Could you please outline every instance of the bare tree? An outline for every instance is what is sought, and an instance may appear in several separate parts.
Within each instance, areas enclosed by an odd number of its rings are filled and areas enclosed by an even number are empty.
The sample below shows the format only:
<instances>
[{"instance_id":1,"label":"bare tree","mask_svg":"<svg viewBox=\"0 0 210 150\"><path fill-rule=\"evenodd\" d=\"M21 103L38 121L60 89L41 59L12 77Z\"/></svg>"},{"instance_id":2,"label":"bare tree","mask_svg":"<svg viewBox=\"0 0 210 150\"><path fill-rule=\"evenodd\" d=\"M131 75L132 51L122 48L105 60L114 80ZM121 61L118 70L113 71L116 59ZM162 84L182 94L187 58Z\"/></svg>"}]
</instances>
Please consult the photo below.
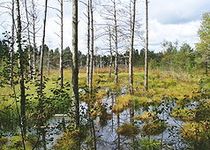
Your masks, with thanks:
<instances>
[{"instance_id":1,"label":"bare tree","mask_svg":"<svg viewBox=\"0 0 210 150\"><path fill-rule=\"evenodd\" d=\"M93 79L94 65L94 61L95 63L94 58L94 20L93 15L94 17L93 10L93 4L92 0L90 0L90 4L89 2L90 6L89 5L90 9L90 19L91 17L90 21L91 35L91 40L90 55L90 74L89 79L90 77L89 82L89 89L92 96L93 84Z\"/></svg>"},{"instance_id":2,"label":"bare tree","mask_svg":"<svg viewBox=\"0 0 210 150\"><path fill-rule=\"evenodd\" d=\"M61 81L60 82L61 88L63 88L64 82L63 66L63 38L64 40L63 35L63 27L64 29L63 25L64 27L63 18L63 0L59 0L60 4L60 19L61 23L60 21L61 27L61 34L60 32L61 36L60 35L61 39L61 43L60 58L60 77Z\"/></svg>"},{"instance_id":3,"label":"bare tree","mask_svg":"<svg viewBox=\"0 0 210 150\"><path fill-rule=\"evenodd\" d=\"M30 26L29 13L28 9L27 0L24 0L25 10L27 24L26 29L27 27L27 39L29 52L28 57L29 55L29 71L30 77L32 80L33 76L33 65L32 52L31 45L30 30Z\"/></svg>"},{"instance_id":4,"label":"bare tree","mask_svg":"<svg viewBox=\"0 0 210 150\"><path fill-rule=\"evenodd\" d=\"M113 12L114 10L114 26L115 40L115 82L117 85L118 81L118 28L117 13L116 4L116 0L112 0L114 8Z\"/></svg>"},{"instance_id":5,"label":"bare tree","mask_svg":"<svg viewBox=\"0 0 210 150\"><path fill-rule=\"evenodd\" d=\"M110 26L108 27L109 33L109 45L110 57L109 70L109 76L111 79L112 70L113 60L112 47L112 38L111 27Z\"/></svg>"},{"instance_id":6,"label":"bare tree","mask_svg":"<svg viewBox=\"0 0 210 150\"><path fill-rule=\"evenodd\" d=\"M11 15L12 22L12 26L11 33L12 33L11 38L11 44L10 59L10 70L11 68L10 73L10 85L13 86L14 70L14 65L13 67L14 63L14 52L15 36L15 2L16 1L12 0Z\"/></svg>"},{"instance_id":7,"label":"bare tree","mask_svg":"<svg viewBox=\"0 0 210 150\"><path fill-rule=\"evenodd\" d=\"M87 77L87 84L89 87L90 79L90 18L91 20L90 15L90 0L88 0L87 9L87 20L88 18L87 29L88 33L87 34L87 50L88 48L87 55L87 71L86 69Z\"/></svg>"},{"instance_id":8,"label":"bare tree","mask_svg":"<svg viewBox=\"0 0 210 150\"><path fill-rule=\"evenodd\" d=\"M37 14L35 5L34 0L30 1L32 2L32 14L31 12L32 20L32 31L33 45L32 56L33 54L33 59L32 63L33 62L32 66L33 70L32 73L33 71L33 80L35 75L36 75L36 61L37 63L36 58L36 26Z\"/></svg>"},{"instance_id":9,"label":"bare tree","mask_svg":"<svg viewBox=\"0 0 210 150\"><path fill-rule=\"evenodd\" d=\"M41 119L39 120L39 124L42 135L42 140L44 147L45 150L46 148L46 143L45 134L45 130L43 126L44 126L43 114L42 114L44 110L43 109L43 93L44 86L43 77L43 69L44 53L45 44L46 28L47 12L47 10L48 0L45 0L44 18L43 23L43 30L42 43L41 48L40 65L40 84L39 91L40 89L39 94L40 98L39 99L40 111Z\"/></svg>"},{"instance_id":10,"label":"bare tree","mask_svg":"<svg viewBox=\"0 0 210 150\"><path fill-rule=\"evenodd\" d=\"M133 3L132 0L131 1L131 2L133 5L133 11L131 15L131 46L129 52L129 87L130 93L132 96L134 92L133 89L133 59L134 43L135 30L136 14L136 0L133 0ZM130 118L132 123L133 123L134 111L133 104L130 112Z\"/></svg>"},{"instance_id":11,"label":"bare tree","mask_svg":"<svg viewBox=\"0 0 210 150\"><path fill-rule=\"evenodd\" d=\"M25 150L25 144L24 144L26 133L26 103L25 86L24 69L24 59L22 59L24 55L24 53L22 47L22 31L21 20L20 9L20 5L19 0L16 0L17 12L17 40L19 56L20 70L20 94L21 98L20 102L21 106L21 121L22 127L21 131L23 139L23 145Z\"/></svg>"},{"instance_id":12,"label":"bare tree","mask_svg":"<svg viewBox=\"0 0 210 150\"><path fill-rule=\"evenodd\" d=\"M144 87L147 92L148 88L148 0L145 0L146 8L146 31L145 46L145 66L144 81Z\"/></svg>"},{"instance_id":13,"label":"bare tree","mask_svg":"<svg viewBox=\"0 0 210 150\"><path fill-rule=\"evenodd\" d=\"M79 99L78 76L79 71L78 64L78 1L76 0L72 0L72 79L73 93L75 101L75 118L76 128L79 129L80 123L79 105Z\"/></svg>"}]
</instances>

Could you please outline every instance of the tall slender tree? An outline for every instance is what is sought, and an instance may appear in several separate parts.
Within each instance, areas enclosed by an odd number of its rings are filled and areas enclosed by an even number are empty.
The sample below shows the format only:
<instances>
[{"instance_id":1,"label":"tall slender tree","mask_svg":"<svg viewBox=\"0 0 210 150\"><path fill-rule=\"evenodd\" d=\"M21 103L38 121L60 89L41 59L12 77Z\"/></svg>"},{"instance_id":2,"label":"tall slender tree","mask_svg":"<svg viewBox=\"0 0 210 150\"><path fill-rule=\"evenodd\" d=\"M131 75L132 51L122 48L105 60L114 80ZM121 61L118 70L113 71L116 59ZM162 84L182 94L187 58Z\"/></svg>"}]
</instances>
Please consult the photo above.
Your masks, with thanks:
<instances>
[{"instance_id":1,"label":"tall slender tree","mask_svg":"<svg viewBox=\"0 0 210 150\"><path fill-rule=\"evenodd\" d=\"M33 54L33 59L32 63L33 61L32 67L33 65L32 69L33 67L33 80L35 75L36 75L36 62L37 64L36 57L36 25L37 15L36 8L34 0L31 1L32 5L32 14L31 12L32 20L32 31L33 45L32 56Z\"/></svg>"},{"instance_id":2,"label":"tall slender tree","mask_svg":"<svg viewBox=\"0 0 210 150\"><path fill-rule=\"evenodd\" d=\"M117 15L116 0L112 0L114 8L113 12L114 10L114 27L115 41L115 82L117 85L118 81L118 26Z\"/></svg>"},{"instance_id":3,"label":"tall slender tree","mask_svg":"<svg viewBox=\"0 0 210 150\"><path fill-rule=\"evenodd\" d=\"M131 46L129 52L129 86L130 94L132 95L134 94L133 87L133 59L134 43L135 30L136 14L136 0L132 0L134 1L131 0L132 5L133 3L133 11L131 15L131 40L130 40L131 42ZM130 114L131 122L133 122L134 113L134 109L133 106L132 106Z\"/></svg>"},{"instance_id":4,"label":"tall slender tree","mask_svg":"<svg viewBox=\"0 0 210 150\"><path fill-rule=\"evenodd\" d=\"M76 128L79 129L80 123L79 105L80 101L79 100L79 95L78 78L79 71L78 60L78 1L76 0L72 0L72 80L73 92L75 103L75 118Z\"/></svg>"},{"instance_id":5,"label":"tall slender tree","mask_svg":"<svg viewBox=\"0 0 210 150\"><path fill-rule=\"evenodd\" d=\"M86 63L87 67L86 71L87 75L87 84L89 87L90 79L90 18L91 20L90 15L90 0L88 0L87 7L87 20L88 18L87 29L88 33L87 34L87 50L88 48L87 55L87 62Z\"/></svg>"},{"instance_id":6,"label":"tall slender tree","mask_svg":"<svg viewBox=\"0 0 210 150\"><path fill-rule=\"evenodd\" d=\"M92 95L93 87L93 81L94 65L94 61L95 63L94 56L94 20L93 16L94 18L93 9L93 1L91 0L90 1L89 5L90 4L89 8L90 6L90 16L91 20L90 18L91 23L90 21L91 35L91 40L90 55L90 74L89 79L90 77L89 82L89 90L91 95Z\"/></svg>"},{"instance_id":7,"label":"tall slender tree","mask_svg":"<svg viewBox=\"0 0 210 150\"><path fill-rule=\"evenodd\" d=\"M25 150L25 144L24 144L26 133L26 102L25 87L24 66L25 63L23 57L24 57L24 53L22 47L22 27L21 23L20 4L19 0L16 0L17 12L17 38L18 50L19 56L20 72L20 94L21 98L20 102L21 112L21 123L22 127L21 132L22 130L23 144Z\"/></svg>"},{"instance_id":8,"label":"tall slender tree","mask_svg":"<svg viewBox=\"0 0 210 150\"><path fill-rule=\"evenodd\" d=\"M63 39L64 41L63 32L64 27L63 18L63 0L60 0L60 19L61 23L60 21L61 27L61 37L60 35L61 39L61 43L60 58L60 80L61 78L60 83L62 89L64 84L64 80L63 65Z\"/></svg>"},{"instance_id":9,"label":"tall slender tree","mask_svg":"<svg viewBox=\"0 0 210 150\"><path fill-rule=\"evenodd\" d=\"M44 55L45 43L46 29L47 13L48 4L48 0L45 0L44 18L43 23L43 28L42 43L41 48L40 65L40 80L39 87L40 85L39 90L40 90L39 93L40 99L39 97L39 102L41 119L39 120L39 124L42 135L43 148L46 149L46 143L45 134L45 130L43 126L44 126L43 114L42 114L44 110L43 109L44 102L43 101L43 91L44 87L43 74L43 67Z\"/></svg>"},{"instance_id":10,"label":"tall slender tree","mask_svg":"<svg viewBox=\"0 0 210 150\"><path fill-rule=\"evenodd\" d=\"M145 36L146 34L145 41L145 64L144 79L144 87L147 92L148 88L148 0L145 0L146 14L146 32Z\"/></svg>"},{"instance_id":11,"label":"tall slender tree","mask_svg":"<svg viewBox=\"0 0 210 150\"><path fill-rule=\"evenodd\" d=\"M15 2L16 1L12 0L11 15L12 22L12 26L11 33L12 33L11 38L11 44L10 59L10 70L11 68L10 73L10 85L13 86L14 66L14 52L15 36Z\"/></svg>"},{"instance_id":12,"label":"tall slender tree","mask_svg":"<svg viewBox=\"0 0 210 150\"><path fill-rule=\"evenodd\" d=\"M28 47L27 45L28 49L29 53L28 52L29 60L29 75L32 80L33 76L33 59L32 55L31 42L30 27L30 23L29 14L27 0L24 0L25 10L26 17L27 27L27 41Z\"/></svg>"},{"instance_id":13,"label":"tall slender tree","mask_svg":"<svg viewBox=\"0 0 210 150\"><path fill-rule=\"evenodd\" d=\"M111 79L112 71L113 60L112 47L112 37L111 28L109 24L108 28L109 34L109 45L110 57L109 70L109 76Z\"/></svg>"}]
</instances>

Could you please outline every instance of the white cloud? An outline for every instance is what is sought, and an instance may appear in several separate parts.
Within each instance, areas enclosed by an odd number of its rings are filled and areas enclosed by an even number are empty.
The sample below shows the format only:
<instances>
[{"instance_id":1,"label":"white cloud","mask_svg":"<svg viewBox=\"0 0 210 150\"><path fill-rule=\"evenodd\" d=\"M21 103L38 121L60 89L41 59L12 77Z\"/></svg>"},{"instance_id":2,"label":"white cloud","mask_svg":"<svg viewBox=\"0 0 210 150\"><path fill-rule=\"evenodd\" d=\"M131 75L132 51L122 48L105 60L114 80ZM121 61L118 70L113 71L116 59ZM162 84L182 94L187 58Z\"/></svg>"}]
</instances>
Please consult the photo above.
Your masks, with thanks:
<instances>
[{"instance_id":1,"label":"white cloud","mask_svg":"<svg viewBox=\"0 0 210 150\"><path fill-rule=\"evenodd\" d=\"M160 44L165 40L170 41L174 41L172 42L178 41L182 43L182 42L186 42L193 46L194 44L198 39L197 32L200 25L200 21L192 21L187 23L179 24L162 24L156 20L150 20L150 30L149 34L151 47L152 49L159 48L160 48Z\"/></svg>"},{"instance_id":2,"label":"white cloud","mask_svg":"<svg viewBox=\"0 0 210 150\"><path fill-rule=\"evenodd\" d=\"M160 43L164 40L172 41L187 42L193 46L193 42L194 43L198 41L197 33L200 23L201 16L203 12L210 11L210 0L151 0L149 6L149 15L150 19L149 26L149 31L150 47L152 50L156 50L160 48ZM50 48L54 49L60 46L60 38L54 33L60 34L60 27L55 21L60 22L56 11L52 9L48 9L48 14L46 32L46 44L48 44ZM80 7L79 11L80 15L79 22L79 49L83 52L87 51L86 37L87 31L86 18L83 13L87 11L84 5L80 3ZM64 47L69 46L71 47L71 4L69 1L65 3L65 9L64 17L65 15L64 24ZM6 30L10 31L10 27L7 22L10 22L10 18L8 14L3 14L5 15L1 15L0 24L3 23L3 27L0 27L0 32L4 32ZM139 1L137 11L140 18L144 18L145 14L144 11L145 1ZM38 0L39 6L38 8L40 21L41 27L43 23L43 0ZM96 11L94 16L96 21L95 23L104 23L104 20L100 16L99 12L102 11ZM106 38L102 37L100 40L96 41L96 46L101 47L106 47L105 42ZM49 1L49 5L59 7L56 0L54 1ZM97 31L96 35L102 32L103 28L98 26L97 28L101 31ZM138 48L142 47L140 42L136 42ZM38 40L38 45L41 44L41 38L37 38ZM122 0L124 5L129 0ZM42 36L42 28L39 33L39 36ZM96 5L97 9L102 8L97 6ZM144 19L142 19L143 25L144 23ZM9 1L7 0L0 0L3 1ZM144 25L142 29L144 31ZM0 35L0 39L3 37Z\"/></svg>"},{"instance_id":3,"label":"white cloud","mask_svg":"<svg viewBox=\"0 0 210 150\"><path fill-rule=\"evenodd\" d=\"M201 18L202 14L207 11L210 11L210 1L208 0L154 0L150 1L150 17L154 19L157 19L159 22L168 24L175 23L173 24L179 23L183 23L188 22L193 20L197 20Z\"/></svg>"}]
</instances>

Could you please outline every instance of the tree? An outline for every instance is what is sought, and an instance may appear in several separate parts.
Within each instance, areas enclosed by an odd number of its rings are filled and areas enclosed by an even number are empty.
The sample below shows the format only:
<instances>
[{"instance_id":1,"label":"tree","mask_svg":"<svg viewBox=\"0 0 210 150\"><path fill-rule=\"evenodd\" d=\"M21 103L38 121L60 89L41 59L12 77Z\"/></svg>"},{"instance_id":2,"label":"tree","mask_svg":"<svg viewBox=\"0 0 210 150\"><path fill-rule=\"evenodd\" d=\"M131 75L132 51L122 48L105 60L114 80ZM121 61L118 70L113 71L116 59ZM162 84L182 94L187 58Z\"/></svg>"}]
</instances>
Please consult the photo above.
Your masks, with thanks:
<instances>
[{"instance_id":1,"label":"tree","mask_svg":"<svg viewBox=\"0 0 210 150\"><path fill-rule=\"evenodd\" d=\"M11 17L12 21L12 26L11 33L12 31L11 40L11 44L10 59L10 66L11 64L10 69L11 69L10 72L10 85L13 86L13 80L14 72L13 74L14 68L14 52L15 36L15 2L16 1L12 0L12 6L11 13L12 19Z\"/></svg>"},{"instance_id":2,"label":"tree","mask_svg":"<svg viewBox=\"0 0 210 150\"><path fill-rule=\"evenodd\" d=\"M59 0L60 6L60 23L61 31L60 35L61 34L60 36L61 40L60 38L61 42L61 46L60 49L61 47L60 52L60 85L62 89L64 84L64 80L63 65L63 52L64 54L63 45L63 39L64 41L63 32L64 28L63 25L64 27L63 18L63 0Z\"/></svg>"},{"instance_id":3,"label":"tree","mask_svg":"<svg viewBox=\"0 0 210 150\"><path fill-rule=\"evenodd\" d=\"M40 65L40 80L39 87L40 85L39 90L40 90L39 93L39 104L40 108L39 112L41 116L41 119L39 120L39 124L38 124L42 134L42 140L44 147L45 150L46 148L46 144L45 133L45 129L43 128L44 122L42 114L43 112L43 91L44 87L43 74L43 68L44 54L45 44L46 28L47 12L48 0L45 0L45 8L44 13L43 28L42 43L41 48Z\"/></svg>"},{"instance_id":4,"label":"tree","mask_svg":"<svg viewBox=\"0 0 210 150\"><path fill-rule=\"evenodd\" d=\"M145 45L145 64L144 79L144 87L147 92L148 88L148 0L145 0L146 8L146 30Z\"/></svg>"},{"instance_id":5,"label":"tree","mask_svg":"<svg viewBox=\"0 0 210 150\"><path fill-rule=\"evenodd\" d=\"M133 60L134 46L134 42L135 30L136 14L136 0L132 0L134 1L131 0L132 5L133 3L133 11L131 15L131 23L130 21L131 25L131 38L130 43L131 41L130 46L131 46L129 52L129 91L132 96L134 94L133 87ZM130 119L131 123L134 123L133 119L134 115L134 109L133 102L130 110Z\"/></svg>"},{"instance_id":6,"label":"tree","mask_svg":"<svg viewBox=\"0 0 210 150\"><path fill-rule=\"evenodd\" d=\"M32 12L30 13L32 18L32 31L33 45L32 56L33 54L32 58L33 60L32 63L33 61L32 67L33 65L32 69L33 67L33 79L36 74L36 68L37 58L36 54L37 56L36 39L36 31L37 33L36 28L36 23L37 17L36 6L34 2L34 0L31 1L32 5Z\"/></svg>"},{"instance_id":7,"label":"tree","mask_svg":"<svg viewBox=\"0 0 210 150\"><path fill-rule=\"evenodd\" d=\"M19 55L20 71L20 94L21 114L21 124L22 126L21 131L23 139L23 145L25 150L25 143L26 129L26 103L25 86L24 69L24 61L23 56L24 58L24 53L22 47L22 36L21 32L22 32L21 18L20 11L21 13L19 0L16 0L17 10L17 37L18 51Z\"/></svg>"},{"instance_id":8,"label":"tree","mask_svg":"<svg viewBox=\"0 0 210 150\"><path fill-rule=\"evenodd\" d=\"M109 36L109 46L110 56L109 69L109 76L111 79L112 71L113 59L113 55L112 52L113 54L112 49L112 37L111 28L112 27L108 26Z\"/></svg>"},{"instance_id":9,"label":"tree","mask_svg":"<svg viewBox=\"0 0 210 150\"><path fill-rule=\"evenodd\" d=\"M28 44L27 42L29 51L28 55L29 57L29 71L30 77L32 80L33 76L33 65L32 50L31 45L30 30L30 26L29 13L28 9L27 0L24 1L25 9L26 16L27 26L27 40Z\"/></svg>"},{"instance_id":10,"label":"tree","mask_svg":"<svg viewBox=\"0 0 210 150\"><path fill-rule=\"evenodd\" d=\"M118 26L117 15L116 0L112 0L114 7L113 12L114 10L114 15L113 13L114 17L114 35L115 33L114 37L115 35L115 41L114 39L115 45L115 83L118 84Z\"/></svg>"},{"instance_id":11,"label":"tree","mask_svg":"<svg viewBox=\"0 0 210 150\"><path fill-rule=\"evenodd\" d=\"M205 72L207 76L208 72L208 66L210 62L210 12L203 14L202 22L200 28L198 32L200 40L200 42L196 44L196 48L198 51L201 57L200 56L200 61L205 64Z\"/></svg>"},{"instance_id":12,"label":"tree","mask_svg":"<svg viewBox=\"0 0 210 150\"><path fill-rule=\"evenodd\" d=\"M88 0L87 9L87 20L88 18L87 29L88 33L87 34L87 50L88 48L87 55L87 63L86 61L87 67L86 71L87 75L87 79L86 77L87 81L87 86L89 86L90 80L90 18L91 20L90 15L90 0Z\"/></svg>"},{"instance_id":13,"label":"tree","mask_svg":"<svg viewBox=\"0 0 210 150\"><path fill-rule=\"evenodd\" d=\"M72 80L73 92L75 103L75 117L76 129L79 129L80 123L79 105L79 95L78 78L79 69L78 66L78 2L77 0L73 0L72 3Z\"/></svg>"},{"instance_id":14,"label":"tree","mask_svg":"<svg viewBox=\"0 0 210 150\"><path fill-rule=\"evenodd\" d=\"M90 73L89 78L89 90L91 95L92 95L93 85L93 79L94 65L94 61L95 63L94 58L94 20L93 15L94 17L93 10L93 1L91 0L89 2L90 7L89 5L90 17L91 18L90 21L91 35L91 39L90 54L90 68L89 75Z\"/></svg>"}]
</instances>

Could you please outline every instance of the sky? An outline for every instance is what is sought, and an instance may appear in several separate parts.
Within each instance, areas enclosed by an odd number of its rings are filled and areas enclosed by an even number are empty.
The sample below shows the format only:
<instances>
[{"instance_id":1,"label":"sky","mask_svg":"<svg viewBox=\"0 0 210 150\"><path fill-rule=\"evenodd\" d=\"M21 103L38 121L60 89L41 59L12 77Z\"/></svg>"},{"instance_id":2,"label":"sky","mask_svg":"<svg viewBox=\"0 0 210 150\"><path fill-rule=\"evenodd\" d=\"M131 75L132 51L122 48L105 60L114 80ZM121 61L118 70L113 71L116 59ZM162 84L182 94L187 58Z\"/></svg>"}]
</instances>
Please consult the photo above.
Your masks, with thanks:
<instances>
[{"instance_id":1,"label":"sky","mask_svg":"<svg viewBox=\"0 0 210 150\"><path fill-rule=\"evenodd\" d=\"M185 42L189 43L193 47L199 40L197 33L201 22L202 14L210 11L210 0L149 0L149 48L156 52L161 51L161 43L164 41L170 41L175 42L177 41L181 44ZM60 46L59 37L60 28L57 22L59 22L58 13L56 10L49 8L48 15L46 31L46 43L50 48L54 49ZM84 14L86 12L86 8L84 4L80 2L79 7L79 50L85 53L87 50L86 45L87 24L86 26L87 20ZM64 14L64 47L71 46L71 1L65 1ZM107 4L108 0L95 0L94 18L96 27L96 35L100 35L102 33L104 26L97 25L106 23L102 16L103 10L100 4ZM142 26L138 30L144 32L145 28L144 24L145 20L145 0L137 0L137 19ZM7 10L0 7L0 33L4 32L6 30L10 31L10 18L8 14L4 12ZM106 35L96 39L95 46L98 47L98 52L106 54L102 51L107 48L107 39ZM37 0L38 4L37 9L39 20L40 27L43 23L44 0ZM135 48L141 49L144 45L142 40L136 37L135 44ZM49 6L59 8L58 0L49 0ZM37 45L41 44L42 29L38 32ZM120 6L125 5L130 1L127 0L121 0ZM7 2L10 0L1 0L0 5L1 7L3 2ZM145 37L144 33L142 33L141 37ZM0 35L0 40L4 36ZM30 0L26 1L30 4ZM22 10L22 14L24 14L24 10ZM5 6L10 4L4 4Z\"/></svg>"}]
</instances>

